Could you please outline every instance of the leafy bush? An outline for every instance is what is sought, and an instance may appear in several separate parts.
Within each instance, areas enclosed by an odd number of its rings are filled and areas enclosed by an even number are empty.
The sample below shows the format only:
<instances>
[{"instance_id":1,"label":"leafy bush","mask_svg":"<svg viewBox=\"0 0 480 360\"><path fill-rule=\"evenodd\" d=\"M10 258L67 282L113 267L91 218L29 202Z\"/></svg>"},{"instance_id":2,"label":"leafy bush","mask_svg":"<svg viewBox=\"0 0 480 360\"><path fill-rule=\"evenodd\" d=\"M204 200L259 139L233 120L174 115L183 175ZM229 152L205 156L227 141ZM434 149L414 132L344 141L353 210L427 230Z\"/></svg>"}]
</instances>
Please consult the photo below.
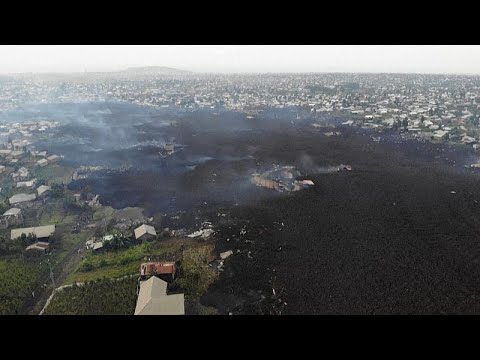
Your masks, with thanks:
<instances>
[{"instance_id":1,"label":"leafy bush","mask_svg":"<svg viewBox=\"0 0 480 360\"><path fill-rule=\"evenodd\" d=\"M211 250L211 246L204 246L189 249L184 251L180 265L179 275L176 281L180 288L184 290L186 296L192 298L198 298L205 292L211 283L215 280L216 276L215 272L208 266L208 260Z\"/></svg>"},{"instance_id":2,"label":"leafy bush","mask_svg":"<svg viewBox=\"0 0 480 360\"><path fill-rule=\"evenodd\" d=\"M22 262L20 259L0 260L0 315L22 313L27 300L32 299L32 292L38 287L38 283L42 277L46 274L48 268L46 264L38 261L28 261Z\"/></svg>"}]
</instances>

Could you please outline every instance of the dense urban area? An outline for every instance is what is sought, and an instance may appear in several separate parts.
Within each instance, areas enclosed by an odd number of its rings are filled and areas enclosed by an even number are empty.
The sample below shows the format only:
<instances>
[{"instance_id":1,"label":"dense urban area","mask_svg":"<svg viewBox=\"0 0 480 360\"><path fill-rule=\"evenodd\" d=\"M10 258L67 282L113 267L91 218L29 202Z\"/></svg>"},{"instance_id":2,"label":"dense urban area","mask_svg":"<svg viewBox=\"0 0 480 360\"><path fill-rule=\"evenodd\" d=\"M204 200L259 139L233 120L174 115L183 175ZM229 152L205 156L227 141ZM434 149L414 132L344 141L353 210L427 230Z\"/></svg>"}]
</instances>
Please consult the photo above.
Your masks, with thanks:
<instances>
[{"instance_id":1,"label":"dense urban area","mask_svg":"<svg viewBox=\"0 0 480 360\"><path fill-rule=\"evenodd\" d=\"M200 74L160 67L145 67L110 73L20 74L0 77L0 314L202 314L475 313L479 311L476 260L480 193L476 189L480 160L476 152L480 141L480 76L401 74ZM420 210L435 209L422 215Z\"/></svg>"}]
</instances>

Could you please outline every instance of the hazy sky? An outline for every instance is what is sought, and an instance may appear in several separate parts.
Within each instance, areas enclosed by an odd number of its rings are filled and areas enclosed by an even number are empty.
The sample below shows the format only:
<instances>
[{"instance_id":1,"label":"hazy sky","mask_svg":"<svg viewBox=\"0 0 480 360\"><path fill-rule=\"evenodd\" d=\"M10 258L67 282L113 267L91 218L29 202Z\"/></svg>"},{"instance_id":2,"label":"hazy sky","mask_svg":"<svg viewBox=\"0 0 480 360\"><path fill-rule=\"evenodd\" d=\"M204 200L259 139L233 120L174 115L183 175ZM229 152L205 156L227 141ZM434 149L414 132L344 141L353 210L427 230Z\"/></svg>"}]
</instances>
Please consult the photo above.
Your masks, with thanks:
<instances>
[{"instance_id":1,"label":"hazy sky","mask_svg":"<svg viewBox=\"0 0 480 360\"><path fill-rule=\"evenodd\" d=\"M0 46L0 73L27 72L109 71L123 69L130 66L165 66L200 72L347 72L408 72L431 73L469 73L480 74L480 46L476 45L469 46L453 45L432 46L422 45L410 46L388 45L264 45L248 46L226 45L197 45L193 46L173 45L154 45L150 46L140 45L70 45L44 46Z\"/></svg>"}]
</instances>

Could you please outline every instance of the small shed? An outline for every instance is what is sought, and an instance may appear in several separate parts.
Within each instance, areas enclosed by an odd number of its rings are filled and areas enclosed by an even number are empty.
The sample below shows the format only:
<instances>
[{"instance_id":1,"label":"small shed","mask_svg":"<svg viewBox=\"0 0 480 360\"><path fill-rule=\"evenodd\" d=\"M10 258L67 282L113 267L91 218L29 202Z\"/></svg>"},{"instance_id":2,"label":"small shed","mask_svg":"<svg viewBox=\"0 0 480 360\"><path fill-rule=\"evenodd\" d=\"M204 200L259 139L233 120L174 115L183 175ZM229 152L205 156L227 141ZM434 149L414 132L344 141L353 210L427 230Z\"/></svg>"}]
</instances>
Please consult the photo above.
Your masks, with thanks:
<instances>
[{"instance_id":1,"label":"small shed","mask_svg":"<svg viewBox=\"0 0 480 360\"><path fill-rule=\"evenodd\" d=\"M48 160L46 159L41 159L36 162L36 163L39 167L43 167L47 165L48 165Z\"/></svg>"},{"instance_id":2,"label":"small shed","mask_svg":"<svg viewBox=\"0 0 480 360\"><path fill-rule=\"evenodd\" d=\"M45 253L48 251L49 247L49 243L47 242L37 242L33 244L28 246L27 246L25 250L31 250L42 251Z\"/></svg>"},{"instance_id":3,"label":"small shed","mask_svg":"<svg viewBox=\"0 0 480 360\"><path fill-rule=\"evenodd\" d=\"M175 267L175 262L171 261L162 261L160 262L152 262L142 263L140 267L140 276L142 277L157 276L169 281L174 281L176 268Z\"/></svg>"},{"instance_id":4,"label":"small shed","mask_svg":"<svg viewBox=\"0 0 480 360\"><path fill-rule=\"evenodd\" d=\"M11 239L13 240L21 237L23 233L24 234L27 235L31 234L35 235L38 239L44 239L48 240L49 237L54 234L55 230L55 225L48 225L44 226L32 227L26 228L12 229L11 232Z\"/></svg>"},{"instance_id":5,"label":"small shed","mask_svg":"<svg viewBox=\"0 0 480 360\"><path fill-rule=\"evenodd\" d=\"M51 188L50 186L42 185L37 188L38 197L39 196L46 195L47 192L51 190Z\"/></svg>"},{"instance_id":6,"label":"small shed","mask_svg":"<svg viewBox=\"0 0 480 360\"><path fill-rule=\"evenodd\" d=\"M154 227L152 226L143 224L134 230L134 234L136 239L142 241L150 240L156 237L158 235L157 234Z\"/></svg>"}]
</instances>

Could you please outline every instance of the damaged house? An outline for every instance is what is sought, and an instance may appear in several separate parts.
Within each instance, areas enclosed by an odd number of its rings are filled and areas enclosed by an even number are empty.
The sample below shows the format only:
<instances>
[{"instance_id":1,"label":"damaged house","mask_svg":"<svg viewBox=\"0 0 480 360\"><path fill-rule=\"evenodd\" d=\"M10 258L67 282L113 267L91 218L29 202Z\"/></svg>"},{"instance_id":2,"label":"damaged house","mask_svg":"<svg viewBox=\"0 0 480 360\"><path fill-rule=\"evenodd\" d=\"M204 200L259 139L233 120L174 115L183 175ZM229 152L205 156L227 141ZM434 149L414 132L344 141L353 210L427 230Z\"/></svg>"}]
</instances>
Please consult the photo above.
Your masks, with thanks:
<instances>
[{"instance_id":1,"label":"damaged house","mask_svg":"<svg viewBox=\"0 0 480 360\"><path fill-rule=\"evenodd\" d=\"M11 174L13 181L17 182L20 181L24 181L28 180L29 176L29 171L27 168L23 167L21 167L18 171Z\"/></svg>"},{"instance_id":2,"label":"damaged house","mask_svg":"<svg viewBox=\"0 0 480 360\"><path fill-rule=\"evenodd\" d=\"M289 191L297 191L315 184L310 180L306 180L300 181L295 178L302 176L300 172L292 166L274 166L274 168L261 174L256 173L252 174L251 181L254 185L276 190L280 192Z\"/></svg>"},{"instance_id":3,"label":"damaged house","mask_svg":"<svg viewBox=\"0 0 480 360\"><path fill-rule=\"evenodd\" d=\"M140 267L140 275L143 280L151 276L156 276L166 281L173 281L175 277L175 273L176 269L175 266L175 262L171 261L165 261L161 262L154 262L142 263Z\"/></svg>"},{"instance_id":4,"label":"damaged house","mask_svg":"<svg viewBox=\"0 0 480 360\"><path fill-rule=\"evenodd\" d=\"M0 217L0 229L5 229L9 227L9 226L20 225L23 223L23 216L20 208L12 208L8 210Z\"/></svg>"}]
</instances>

